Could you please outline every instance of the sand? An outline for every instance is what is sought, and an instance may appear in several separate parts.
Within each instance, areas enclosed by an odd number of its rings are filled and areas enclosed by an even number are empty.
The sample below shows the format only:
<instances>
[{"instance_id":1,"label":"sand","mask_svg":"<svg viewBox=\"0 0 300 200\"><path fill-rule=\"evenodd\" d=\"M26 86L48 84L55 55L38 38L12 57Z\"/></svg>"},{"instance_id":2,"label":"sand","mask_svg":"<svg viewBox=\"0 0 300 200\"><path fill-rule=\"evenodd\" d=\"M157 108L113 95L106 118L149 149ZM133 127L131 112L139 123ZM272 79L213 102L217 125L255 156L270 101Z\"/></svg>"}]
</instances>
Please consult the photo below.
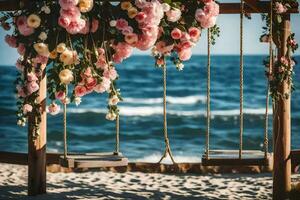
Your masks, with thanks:
<instances>
[{"instance_id":1,"label":"sand","mask_svg":"<svg viewBox=\"0 0 300 200\"><path fill-rule=\"evenodd\" d=\"M184 175L168 174L131 172L121 173L97 171L78 173L47 173L47 190L48 194L35 197L26 197L27 187L27 167L25 166L6 164L0 164L0 199L16 199L20 200L27 199L49 200L72 199L168 199L271 199L272 185L272 178L270 173L256 174L230 174L198 175L190 174ZM293 180L300 180L300 174L293 174Z\"/></svg>"}]
</instances>

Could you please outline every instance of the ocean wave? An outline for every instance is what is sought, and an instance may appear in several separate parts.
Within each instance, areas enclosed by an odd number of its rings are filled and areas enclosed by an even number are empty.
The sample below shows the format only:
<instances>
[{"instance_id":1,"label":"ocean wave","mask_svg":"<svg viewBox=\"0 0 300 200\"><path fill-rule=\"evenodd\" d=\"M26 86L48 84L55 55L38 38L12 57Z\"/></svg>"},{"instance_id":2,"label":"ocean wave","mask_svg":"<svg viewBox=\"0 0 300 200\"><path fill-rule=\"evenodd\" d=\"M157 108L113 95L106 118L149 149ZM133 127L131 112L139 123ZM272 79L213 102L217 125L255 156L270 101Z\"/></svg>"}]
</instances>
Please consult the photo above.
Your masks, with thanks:
<instances>
[{"instance_id":1,"label":"ocean wave","mask_svg":"<svg viewBox=\"0 0 300 200\"><path fill-rule=\"evenodd\" d=\"M168 96L167 98L167 102L170 104L196 104L200 102L203 103L206 101L206 96L196 95L194 96L176 97L172 96ZM156 104L163 103L163 98L124 98L124 103L144 104Z\"/></svg>"},{"instance_id":2,"label":"ocean wave","mask_svg":"<svg viewBox=\"0 0 300 200\"><path fill-rule=\"evenodd\" d=\"M159 106L144 106L134 107L124 106L120 106L120 114L123 116L145 116L162 115L163 113L163 107ZM206 111L202 110L196 111L191 111L173 110L169 110L166 112L170 115L183 116L190 116L194 117L201 116L206 116ZM211 111L211 116L214 117L223 116L228 117L233 116L237 116L241 113L239 109L233 109L231 110L215 110ZM77 109L70 108L69 110L68 108L68 113L75 113L79 114L88 113L100 113L104 114L108 111L106 109L84 108L75 108ZM249 115L264 115L265 113L265 108L250 108L248 109L244 109L244 114ZM269 110L268 114L272 114L272 110Z\"/></svg>"}]
</instances>

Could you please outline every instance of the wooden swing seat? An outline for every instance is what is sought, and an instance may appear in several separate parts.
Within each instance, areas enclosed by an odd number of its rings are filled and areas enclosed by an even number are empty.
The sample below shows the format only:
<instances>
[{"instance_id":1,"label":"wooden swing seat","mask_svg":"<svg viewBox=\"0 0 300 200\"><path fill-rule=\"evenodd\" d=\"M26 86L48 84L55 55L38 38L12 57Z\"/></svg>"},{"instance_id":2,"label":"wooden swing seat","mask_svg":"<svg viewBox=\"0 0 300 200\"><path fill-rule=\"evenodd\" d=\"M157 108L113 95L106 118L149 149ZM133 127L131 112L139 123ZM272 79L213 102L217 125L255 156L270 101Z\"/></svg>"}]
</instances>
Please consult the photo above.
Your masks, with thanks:
<instances>
[{"instance_id":1,"label":"wooden swing seat","mask_svg":"<svg viewBox=\"0 0 300 200\"><path fill-rule=\"evenodd\" d=\"M79 169L82 168L92 168L113 167L118 167L127 166L128 164L128 159L125 157L120 153L109 152L107 153L86 153L76 154L72 153L67 155L66 159L63 154L61 157L60 155L59 162L62 167Z\"/></svg>"},{"instance_id":2,"label":"wooden swing seat","mask_svg":"<svg viewBox=\"0 0 300 200\"><path fill-rule=\"evenodd\" d=\"M265 153L263 151L255 150L243 150L242 152L242 156L243 157L239 158L239 150L209 150L209 157L207 158L205 153L202 157L202 165L205 166L237 166L235 165L242 166L270 166L272 161L272 156L268 152L267 157L265 157Z\"/></svg>"}]
</instances>

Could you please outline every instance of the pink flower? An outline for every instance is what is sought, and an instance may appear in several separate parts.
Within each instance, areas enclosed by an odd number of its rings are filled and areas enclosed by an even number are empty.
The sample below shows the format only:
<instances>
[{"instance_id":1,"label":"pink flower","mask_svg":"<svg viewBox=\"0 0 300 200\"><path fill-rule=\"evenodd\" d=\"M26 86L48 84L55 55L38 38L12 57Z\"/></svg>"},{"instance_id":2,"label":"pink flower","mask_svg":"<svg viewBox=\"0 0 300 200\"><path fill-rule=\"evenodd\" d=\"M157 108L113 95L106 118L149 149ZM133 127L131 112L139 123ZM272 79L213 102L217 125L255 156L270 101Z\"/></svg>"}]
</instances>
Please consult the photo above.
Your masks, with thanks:
<instances>
[{"instance_id":1,"label":"pink flower","mask_svg":"<svg viewBox=\"0 0 300 200\"><path fill-rule=\"evenodd\" d=\"M81 15L80 11L78 7L71 7L68 9L61 9L60 12L60 16L64 18L68 18L70 21L74 21L78 20L81 16Z\"/></svg>"},{"instance_id":2,"label":"pink flower","mask_svg":"<svg viewBox=\"0 0 300 200\"><path fill-rule=\"evenodd\" d=\"M26 96L25 92L23 87L19 85L17 85L16 88L17 92L17 96L20 97L25 98Z\"/></svg>"},{"instance_id":3,"label":"pink flower","mask_svg":"<svg viewBox=\"0 0 300 200\"><path fill-rule=\"evenodd\" d=\"M141 35L139 35L139 39L135 46L139 49L142 50L147 50L152 47L155 43L157 39L159 28L155 26L156 27L148 27L143 29L143 34Z\"/></svg>"},{"instance_id":4,"label":"pink flower","mask_svg":"<svg viewBox=\"0 0 300 200\"><path fill-rule=\"evenodd\" d=\"M119 18L116 22L116 27L118 30L122 30L126 27L128 27L128 23L127 20L126 20L122 18L120 20Z\"/></svg>"},{"instance_id":5,"label":"pink flower","mask_svg":"<svg viewBox=\"0 0 300 200\"><path fill-rule=\"evenodd\" d=\"M103 76L102 81L100 84L96 85L96 87L94 89L95 92L99 93L103 93L108 90L109 90L111 82L110 79L109 79L105 77L104 78Z\"/></svg>"},{"instance_id":6,"label":"pink flower","mask_svg":"<svg viewBox=\"0 0 300 200\"><path fill-rule=\"evenodd\" d=\"M69 32L71 34L76 34L80 32L85 26L86 25L86 21L82 19L78 19L77 21L72 21L66 29L68 33Z\"/></svg>"},{"instance_id":7,"label":"pink flower","mask_svg":"<svg viewBox=\"0 0 300 200\"><path fill-rule=\"evenodd\" d=\"M188 49L192 47L193 45L193 43L188 40L184 40L186 41L183 41L177 45L177 48L180 50Z\"/></svg>"},{"instance_id":8,"label":"pink flower","mask_svg":"<svg viewBox=\"0 0 300 200\"><path fill-rule=\"evenodd\" d=\"M87 89L83 86L80 85L76 86L74 90L75 92L75 96L77 97L81 97L85 95L86 95L87 91Z\"/></svg>"},{"instance_id":9,"label":"pink flower","mask_svg":"<svg viewBox=\"0 0 300 200\"><path fill-rule=\"evenodd\" d=\"M102 58L100 57L95 64L96 66L96 68L104 70L108 68L108 65L105 59L106 58Z\"/></svg>"},{"instance_id":10,"label":"pink flower","mask_svg":"<svg viewBox=\"0 0 300 200\"><path fill-rule=\"evenodd\" d=\"M161 53L162 54L166 54L170 53L173 49L174 48L174 44L168 45L165 43L167 42L161 41L157 43L156 46L157 51Z\"/></svg>"},{"instance_id":11,"label":"pink flower","mask_svg":"<svg viewBox=\"0 0 300 200\"><path fill-rule=\"evenodd\" d=\"M287 10L286 5L285 7L282 3L278 2L275 2L275 9L277 14L281 14L286 12Z\"/></svg>"},{"instance_id":12,"label":"pink flower","mask_svg":"<svg viewBox=\"0 0 300 200\"><path fill-rule=\"evenodd\" d=\"M79 33L84 34L88 34L90 31L90 22L87 20L85 20L85 27L84 25L83 29L81 29Z\"/></svg>"},{"instance_id":13,"label":"pink flower","mask_svg":"<svg viewBox=\"0 0 300 200\"><path fill-rule=\"evenodd\" d=\"M112 59L120 58L116 60L122 60L128 58L132 53L132 47L128 44L125 42L121 42L119 43L118 44L113 46L113 47L115 51L115 53L113 57L116 57L114 58Z\"/></svg>"},{"instance_id":14,"label":"pink flower","mask_svg":"<svg viewBox=\"0 0 300 200\"><path fill-rule=\"evenodd\" d=\"M29 95L30 95L35 92L39 90L39 85L34 81L30 81L32 82L27 82L27 90Z\"/></svg>"},{"instance_id":15,"label":"pink flower","mask_svg":"<svg viewBox=\"0 0 300 200\"><path fill-rule=\"evenodd\" d=\"M60 16L58 20L58 23L61 27L66 28L70 25L71 21L68 17L62 16Z\"/></svg>"},{"instance_id":16,"label":"pink flower","mask_svg":"<svg viewBox=\"0 0 300 200\"><path fill-rule=\"evenodd\" d=\"M95 78L91 77L89 78L87 78L86 81L86 85L85 85L88 90L93 90L93 89L97 84L97 80Z\"/></svg>"},{"instance_id":17,"label":"pink flower","mask_svg":"<svg viewBox=\"0 0 300 200\"><path fill-rule=\"evenodd\" d=\"M125 40L128 44L133 45L137 42L138 42L138 38L137 34L133 33L132 33L130 34L129 34L125 36Z\"/></svg>"},{"instance_id":18,"label":"pink flower","mask_svg":"<svg viewBox=\"0 0 300 200\"><path fill-rule=\"evenodd\" d=\"M64 91L59 91L55 93L55 95L56 99L61 100L61 101L65 99L66 97L66 95Z\"/></svg>"},{"instance_id":19,"label":"pink flower","mask_svg":"<svg viewBox=\"0 0 300 200\"><path fill-rule=\"evenodd\" d=\"M36 75L32 72L28 74L27 75L27 80L30 82L34 81L38 81L38 79Z\"/></svg>"},{"instance_id":20,"label":"pink flower","mask_svg":"<svg viewBox=\"0 0 300 200\"><path fill-rule=\"evenodd\" d=\"M20 43L17 49L17 50L20 55L24 55L26 50L25 45L22 43Z\"/></svg>"},{"instance_id":21,"label":"pink flower","mask_svg":"<svg viewBox=\"0 0 300 200\"><path fill-rule=\"evenodd\" d=\"M50 104L47 109L50 114L53 115L57 115L60 111L60 106L53 102L53 103Z\"/></svg>"},{"instance_id":22,"label":"pink flower","mask_svg":"<svg viewBox=\"0 0 300 200\"><path fill-rule=\"evenodd\" d=\"M172 22L176 22L177 21L181 18L181 14L182 14L180 10L176 8L174 8L172 9L167 12L166 13L168 21Z\"/></svg>"},{"instance_id":23,"label":"pink flower","mask_svg":"<svg viewBox=\"0 0 300 200\"><path fill-rule=\"evenodd\" d=\"M69 9L76 6L78 4L78 0L59 0L59 2L60 6L64 9Z\"/></svg>"},{"instance_id":24,"label":"pink flower","mask_svg":"<svg viewBox=\"0 0 300 200\"><path fill-rule=\"evenodd\" d=\"M105 54L105 50L102 48L98 48L97 50L100 56Z\"/></svg>"},{"instance_id":25,"label":"pink flower","mask_svg":"<svg viewBox=\"0 0 300 200\"><path fill-rule=\"evenodd\" d=\"M143 12L139 12L136 16L135 18L138 23L140 23L144 22L144 21L146 18L146 14Z\"/></svg>"},{"instance_id":26,"label":"pink flower","mask_svg":"<svg viewBox=\"0 0 300 200\"><path fill-rule=\"evenodd\" d=\"M133 28L130 26L125 27L122 31L122 34L125 35L132 34L133 32Z\"/></svg>"},{"instance_id":27,"label":"pink flower","mask_svg":"<svg viewBox=\"0 0 300 200\"><path fill-rule=\"evenodd\" d=\"M182 37L182 33L180 29L176 28L174 28L171 33L171 37L175 40L180 39Z\"/></svg>"},{"instance_id":28,"label":"pink flower","mask_svg":"<svg viewBox=\"0 0 300 200\"><path fill-rule=\"evenodd\" d=\"M192 41L195 42L199 40L201 32L198 28L194 27L190 27L188 31Z\"/></svg>"},{"instance_id":29,"label":"pink flower","mask_svg":"<svg viewBox=\"0 0 300 200\"><path fill-rule=\"evenodd\" d=\"M5 36L5 41L10 47L15 48L17 47L17 41L16 37L8 35Z\"/></svg>"},{"instance_id":30,"label":"pink flower","mask_svg":"<svg viewBox=\"0 0 300 200\"><path fill-rule=\"evenodd\" d=\"M113 62L118 64L123 62L123 58L118 54L114 54L112 57L112 60Z\"/></svg>"},{"instance_id":31,"label":"pink flower","mask_svg":"<svg viewBox=\"0 0 300 200\"><path fill-rule=\"evenodd\" d=\"M17 27L23 26L27 26L27 17L25 16L21 16L17 18L16 23Z\"/></svg>"},{"instance_id":32,"label":"pink flower","mask_svg":"<svg viewBox=\"0 0 300 200\"><path fill-rule=\"evenodd\" d=\"M22 65L22 62L19 58L16 63L16 67L19 71L23 72L24 70L24 65Z\"/></svg>"},{"instance_id":33,"label":"pink flower","mask_svg":"<svg viewBox=\"0 0 300 200\"><path fill-rule=\"evenodd\" d=\"M29 104L25 104L24 106L23 104L23 113L26 114L30 112L32 112L33 107Z\"/></svg>"},{"instance_id":34,"label":"pink flower","mask_svg":"<svg viewBox=\"0 0 300 200\"><path fill-rule=\"evenodd\" d=\"M218 16L219 14L219 6L216 2L212 1L208 2L207 2L204 7L203 9L206 15L211 16Z\"/></svg>"},{"instance_id":35,"label":"pink flower","mask_svg":"<svg viewBox=\"0 0 300 200\"><path fill-rule=\"evenodd\" d=\"M179 59L182 61L186 61L190 59L192 54L192 52L190 48L186 49L184 49L178 52Z\"/></svg>"},{"instance_id":36,"label":"pink flower","mask_svg":"<svg viewBox=\"0 0 300 200\"><path fill-rule=\"evenodd\" d=\"M27 21L27 17L25 16L22 16L18 17L16 21L17 27L19 31L22 35L27 36L31 35L34 31L34 29L28 26Z\"/></svg>"},{"instance_id":37,"label":"pink flower","mask_svg":"<svg viewBox=\"0 0 300 200\"><path fill-rule=\"evenodd\" d=\"M109 69L104 71L103 76L110 79L111 80L115 80L116 79L118 75L116 70L114 69L116 68L111 68Z\"/></svg>"},{"instance_id":38,"label":"pink flower","mask_svg":"<svg viewBox=\"0 0 300 200\"><path fill-rule=\"evenodd\" d=\"M32 59L33 63L36 64L47 64L48 62L48 57L39 55L36 56L36 57Z\"/></svg>"},{"instance_id":39,"label":"pink flower","mask_svg":"<svg viewBox=\"0 0 300 200\"><path fill-rule=\"evenodd\" d=\"M214 0L202 0L203 3L209 3L213 1Z\"/></svg>"},{"instance_id":40,"label":"pink flower","mask_svg":"<svg viewBox=\"0 0 300 200\"><path fill-rule=\"evenodd\" d=\"M84 71L83 77L86 78L92 77L92 70L89 66L87 69L86 67L85 73Z\"/></svg>"},{"instance_id":41,"label":"pink flower","mask_svg":"<svg viewBox=\"0 0 300 200\"><path fill-rule=\"evenodd\" d=\"M92 22L92 26L90 32L94 33L98 30L99 26L99 21L97 19L93 19Z\"/></svg>"},{"instance_id":42,"label":"pink flower","mask_svg":"<svg viewBox=\"0 0 300 200\"><path fill-rule=\"evenodd\" d=\"M196 20L200 23L202 28L209 28L214 26L216 22L217 17L219 13L219 5L213 1L206 3L203 9L197 9L195 15Z\"/></svg>"},{"instance_id":43,"label":"pink flower","mask_svg":"<svg viewBox=\"0 0 300 200\"><path fill-rule=\"evenodd\" d=\"M165 63L164 59L161 58L156 60L156 64L160 66L165 64Z\"/></svg>"}]
</instances>

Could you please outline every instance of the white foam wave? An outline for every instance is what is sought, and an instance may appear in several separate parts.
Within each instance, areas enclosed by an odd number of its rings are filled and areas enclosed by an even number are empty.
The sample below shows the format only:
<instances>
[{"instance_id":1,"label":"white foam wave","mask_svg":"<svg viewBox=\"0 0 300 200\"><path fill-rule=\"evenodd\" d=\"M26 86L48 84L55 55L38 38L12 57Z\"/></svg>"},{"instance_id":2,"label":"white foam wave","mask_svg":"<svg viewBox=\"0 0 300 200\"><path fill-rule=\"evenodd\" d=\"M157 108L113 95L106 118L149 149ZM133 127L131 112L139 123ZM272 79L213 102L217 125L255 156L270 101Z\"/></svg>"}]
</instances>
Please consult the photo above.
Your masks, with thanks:
<instances>
[{"instance_id":1,"label":"white foam wave","mask_svg":"<svg viewBox=\"0 0 300 200\"><path fill-rule=\"evenodd\" d=\"M120 106L120 114L123 116L143 116L162 115L163 113L163 107L159 106L142 106L136 107L124 106ZM169 110L168 110L168 114L180 116L206 116L206 111L202 110L194 111ZM84 108L72 108L68 109L69 114L70 113L77 113L81 114L86 113L100 113L104 114L108 111L106 109ZM241 110L237 109L233 109L231 110L214 110L211 112L211 116L214 117L223 116L227 117L234 116L238 116ZM264 115L265 113L265 108L259 108L255 109L251 108L252 109L244 109L244 114L253 115ZM272 110L269 110L269 114L272 114Z\"/></svg>"},{"instance_id":2,"label":"white foam wave","mask_svg":"<svg viewBox=\"0 0 300 200\"><path fill-rule=\"evenodd\" d=\"M193 96L178 97L168 96L167 98L167 102L171 104L195 104L199 102L203 103L206 101L206 97L204 96L197 95ZM126 103L145 104L156 104L163 103L163 99L161 98L125 98L124 101Z\"/></svg>"}]
</instances>

